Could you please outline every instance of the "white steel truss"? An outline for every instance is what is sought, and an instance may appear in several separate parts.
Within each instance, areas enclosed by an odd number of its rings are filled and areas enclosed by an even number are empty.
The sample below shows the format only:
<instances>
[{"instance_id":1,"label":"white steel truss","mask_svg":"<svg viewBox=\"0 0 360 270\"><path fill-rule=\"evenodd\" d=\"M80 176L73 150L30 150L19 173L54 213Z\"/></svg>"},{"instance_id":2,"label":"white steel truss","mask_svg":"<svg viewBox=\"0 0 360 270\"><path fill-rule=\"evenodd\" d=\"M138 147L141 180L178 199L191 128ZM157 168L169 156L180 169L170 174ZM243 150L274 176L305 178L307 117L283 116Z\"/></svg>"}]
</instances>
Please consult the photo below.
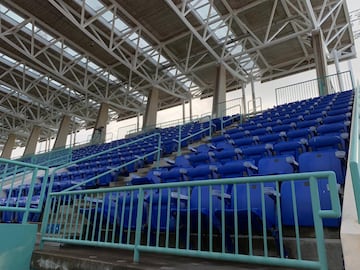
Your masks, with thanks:
<instances>
[{"instance_id":1,"label":"white steel truss","mask_svg":"<svg viewBox=\"0 0 360 270\"><path fill-rule=\"evenodd\" d=\"M88 126L96 119L97 110L102 102L110 104L110 119L122 119L144 113L148 91L154 87L162 91L159 103L160 108L167 108L192 98L212 96L214 86L212 75L207 76L206 72L219 64L223 64L227 72L227 90L237 89L250 80L266 81L309 69L314 67L311 34L314 29L321 29L329 58L335 50L340 60L350 58L355 55L353 38L345 0L333 0L315 1L307 0L241 1L217 0L164 0L173 18L181 22L186 30L161 41L143 20L134 16L122 0L48 0L49 5L66 18L80 32L95 44L107 57L115 60L110 63L75 43L60 31L56 31L44 18L35 17L30 11L23 8L19 1L3 0L4 5L15 15L15 20L0 11L0 57L0 68L3 72L0 76L0 115L1 119L0 136L8 131L29 133L33 124L46 122L46 134L53 136L61 115L66 113L85 122L78 124ZM298 55L278 61L274 60L268 51L275 47L286 46L290 41L297 46ZM260 24L252 23L247 14L252 11L261 9L266 4L267 11ZM10 58L10 63L6 63L6 57ZM345 39L350 34L350 40Z\"/></svg>"}]
</instances>

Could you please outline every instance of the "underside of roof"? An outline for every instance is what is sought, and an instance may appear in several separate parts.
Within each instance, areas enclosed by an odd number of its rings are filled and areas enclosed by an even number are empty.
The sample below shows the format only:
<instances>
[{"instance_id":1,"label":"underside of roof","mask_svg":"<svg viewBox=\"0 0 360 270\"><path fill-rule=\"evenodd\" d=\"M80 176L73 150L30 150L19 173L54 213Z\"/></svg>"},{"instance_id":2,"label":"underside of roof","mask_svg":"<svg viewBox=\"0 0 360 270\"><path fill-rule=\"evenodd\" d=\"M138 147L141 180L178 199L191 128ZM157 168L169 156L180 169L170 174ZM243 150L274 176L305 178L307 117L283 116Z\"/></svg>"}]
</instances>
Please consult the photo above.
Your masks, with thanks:
<instances>
[{"instance_id":1,"label":"underside of roof","mask_svg":"<svg viewBox=\"0 0 360 270\"><path fill-rule=\"evenodd\" d=\"M345 0L322 1L318 0L156 0L147 1L138 0L3 0L0 5L0 143L4 144L9 133L15 133L19 145L23 145L35 124L42 127L41 139L56 136L62 116L66 114L72 117L73 125L69 128L69 132L82 128L93 128L100 104L104 102L109 104L109 121L125 119L144 113L149 91L156 88L159 92L159 110L175 106L196 97L205 98L213 95L218 65L224 65L226 72L226 90L231 91L254 79L262 82L272 80L314 68L314 54L311 44L312 33L316 28L322 31L324 45L330 63L333 52L337 52L341 61L355 56L353 37Z\"/></svg>"}]
</instances>

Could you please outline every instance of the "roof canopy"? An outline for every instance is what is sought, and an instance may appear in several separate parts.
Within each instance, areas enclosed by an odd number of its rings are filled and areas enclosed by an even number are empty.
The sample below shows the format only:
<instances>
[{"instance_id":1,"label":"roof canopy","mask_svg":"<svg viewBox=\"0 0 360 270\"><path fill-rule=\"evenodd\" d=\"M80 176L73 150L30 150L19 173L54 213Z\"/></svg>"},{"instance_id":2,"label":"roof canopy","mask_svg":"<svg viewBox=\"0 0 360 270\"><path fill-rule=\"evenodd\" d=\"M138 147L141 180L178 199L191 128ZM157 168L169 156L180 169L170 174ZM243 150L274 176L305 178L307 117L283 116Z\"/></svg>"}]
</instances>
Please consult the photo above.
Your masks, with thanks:
<instances>
[{"instance_id":1,"label":"roof canopy","mask_svg":"<svg viewBox=\"0 0 360 270\"><path fill-rule=\"evenodd\" d=\"M340 53L340 60L355 57L354 43L345 0L322 1L318 0L154 0L34 0L30 1L14 0L4 0L0 6L0 118L0 139L3 143L10 132L16 134L20 144L25 141L33 125L41 125L42 131L41 138L47 138L55 135L63 114L71 115L77 128L94 126L100 103L105 102L110 106L109 120L129 118L144 112L149 90L155 88L159 90L159 109L169 108L191 98L212 96L215 82L217 65L223 64L227 74L227 91L240 88L243 83L252 79L266 81L314 68L314 58L311 43L311 34L314 29L321 29L329 57L334 50Z\"/></svg>"}]
</instances>

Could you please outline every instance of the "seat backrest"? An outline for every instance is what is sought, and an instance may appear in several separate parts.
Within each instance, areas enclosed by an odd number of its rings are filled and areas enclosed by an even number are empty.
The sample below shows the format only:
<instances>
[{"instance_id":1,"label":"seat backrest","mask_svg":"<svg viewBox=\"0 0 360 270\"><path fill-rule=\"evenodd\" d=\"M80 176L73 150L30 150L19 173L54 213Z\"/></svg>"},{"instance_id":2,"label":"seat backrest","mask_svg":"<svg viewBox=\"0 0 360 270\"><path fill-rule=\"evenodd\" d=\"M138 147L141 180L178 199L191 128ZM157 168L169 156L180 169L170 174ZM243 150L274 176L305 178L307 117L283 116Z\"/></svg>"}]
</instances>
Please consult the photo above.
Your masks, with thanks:
<instances>
[{"instance_id":1,"label":"seat backrest","mask_svg":"<svg viewBox=\"0 0 360 270\"><path fill-rule=\"evenodd\" d=\"M312 138L307 142L309 146L312 151L327 150L332 150L330 149L337 150L345 150L345 141L340 136L332 135L325 135L321 136L316 136Z\"/></svg>"},{"instance_id":2,"label":"seat backrest","mask_svg":"<svg viewBox=\"0 0 360 270\"><path fill-rule=\"evenodd\" d=\"M267 194L266 190L269 189L275 190L275 183L264 183L263 190L260 183L249 183L247 184L239 184L233 185L231 195L231 209L235 209L235 204L238 211L241 210L248 210L248 193L249 195L250 206L251 211L255 212L261 219L262 216L262 200L265 200L265 205L266 219L268 227L274 226L275 222L275 201Z\"/></svg>"},{"instance_id":3,"label":"seat backrest","mask_svg":"<svg viewBox=\"0 0 360 270\"><path fill-rule=\"evenodd\" d=\"M344 184L345 178L345 169L341 159L337 157L337 150L328 150L326 151L322 151L308 152L304 153L299 156L299 172L305 172L328 171L334 171L336 175L337 181L340 184Z\"/></svg>"},{"instance_id":4,"label":"seat backrest","mask_svg":"<svg viewBox=\"0 0 360 270\"><path fill-rule=\"evenodd\" d=\"M286 174L289 173L294 173L294 169L293 165L290 164L289 159L294 159L294 157L285 155L282 156L268 157L267 157L260 159L258 163L258 173L261 175Z\"/></svg>"}]
</instances>

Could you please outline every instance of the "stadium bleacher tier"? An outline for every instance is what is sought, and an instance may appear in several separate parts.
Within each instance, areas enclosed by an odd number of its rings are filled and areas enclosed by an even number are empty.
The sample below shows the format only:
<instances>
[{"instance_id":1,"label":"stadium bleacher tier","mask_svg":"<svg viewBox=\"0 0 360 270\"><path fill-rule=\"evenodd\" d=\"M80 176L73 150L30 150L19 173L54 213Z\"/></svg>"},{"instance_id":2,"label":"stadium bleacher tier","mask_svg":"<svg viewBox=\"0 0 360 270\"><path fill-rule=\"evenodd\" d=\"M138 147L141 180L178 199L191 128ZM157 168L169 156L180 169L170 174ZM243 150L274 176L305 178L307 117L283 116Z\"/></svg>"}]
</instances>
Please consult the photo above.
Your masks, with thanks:
<instances>
[{"instance_id":1,"label":"stadium bleacher tier","mask_svg":"<svg viewBox=\"0 0 360 270\"><path fill-rule=\"evenodd\" d=\"M234 123L221 136L213 137L210 142L190 148L190 153L179 156L168 166L150 170L145 177L133 176L130 185L157 184L175 182L238 177L258 175L269 175L330 170L335 172L339 186L344 185L351 115L354 95L353 91L348 91L277 106L253 117L244 123L234 127ZM191 189L164 191L160 194L155 191L145 200L145 204L152 200L151 209L143 206L143 225L149 225L153 233L156 230L164 231L168 225L170 231L175 228L176 217L180 224L190 224L190 230L195 233L200 225L204 234L212 221L214 232L222 230L218 209L221 205L221 200L215 196L209 196L209 192L214 192L217 187L213 186L210 191L208 187L195 187ZM95 159L80 163L63 172L56 174L54 178L53 191L60 191L98 174L106 172L108 168L127 162L153 150L157 143L156 139L144 141L138 145L108 153ZM295 221L292 203L292 188L295 192L297 203L303 205L297 213L299 226L312 226L313 222L308 181L292 182L283 182L280 188L281 217L284 225L293 226ZM276 203L273 183L267 183L263 187L258 183L253 183L250 190L251 196L251 225L254 232L261 231L264 225L276 238L276 222L275 211ZM226 245L227 251L233 250L233 243L230 236L235 229L245 234L248 228L247 191L247 184L227 185L225 192L228 196L225 203ZM122 216L132 218L123 224L130 229L135 228L137 205L136 194L123 192L106 195L99 204L107 211L102 221L94 222L93 226L103 226L107 221L105 217L112 220L120 215L120 211L125 211ZM106 174L95 181L79 187L83 189L105 186L117 179L118 175L133 172L156 159L156 155L127 166L124 170ZM177 150L178 127L154 130L162 136L162 155L166 156ZM88 146L73 151L73 159L78 160L84 157L145 136L144 134L136 137L99 145ZM19 204L28 199L26 185L12 189L12 193L0 201L1 205ZM210 123L197 123L184 124L181 132L183 137L199 132ZM325 181L319 180L318 185L321 198L321 207L325 209L329 208L329 193ZM173 209L180 195L190 200L190 215L185 209ZM16 222L22 220L18 213L4 212L1 217L3 222ZM261 201L261 192L265 187L266 224L262 224ZM207 136L209 132L205 131L196 137L182 143L183 148ZM324 220L324 226L335 227L340 226L340 219ZM222 120L217 118L213 122L217 130L221 130ZM85 213L95 215L97 211L103 211L99 209L81 209ZM235 203L238 219L238 228L234 228L234 215ZM201 224L197 224L199 217L191 212L201 210ZM29 221L39 221L40 215L31 215ZM35 193L31 200L36 206L36 199L39 194Z\"/></svg>"}]
</instances>

